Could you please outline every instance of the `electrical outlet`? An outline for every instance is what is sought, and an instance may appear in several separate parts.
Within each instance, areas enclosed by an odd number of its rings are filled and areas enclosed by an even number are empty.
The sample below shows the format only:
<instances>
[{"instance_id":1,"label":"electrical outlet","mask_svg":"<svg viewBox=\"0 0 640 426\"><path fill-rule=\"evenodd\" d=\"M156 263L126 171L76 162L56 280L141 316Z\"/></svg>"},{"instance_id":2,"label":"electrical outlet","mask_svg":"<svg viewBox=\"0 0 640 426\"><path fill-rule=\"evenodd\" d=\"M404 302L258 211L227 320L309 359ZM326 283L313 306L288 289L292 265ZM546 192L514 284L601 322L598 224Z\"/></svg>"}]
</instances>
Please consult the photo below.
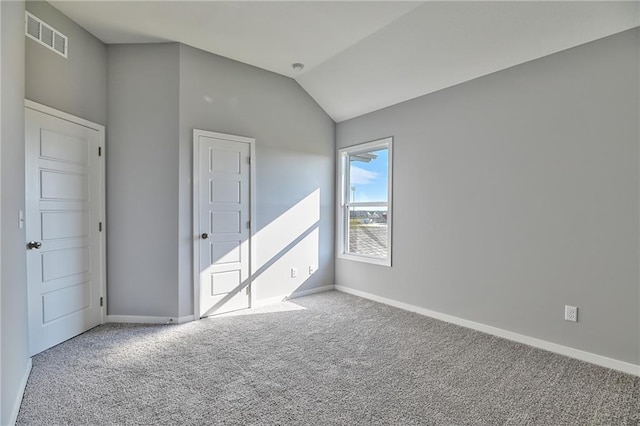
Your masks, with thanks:
<instances>
[{"instance_id":1,"label":"electrical outlet","mask_svg":"<svg viewBox=\"0 0 640 426\"><path fill-rule=\"evenodd\" d=\"M578 320L578 308L573 306L565 305L565 314L564 319L567 321L577 322Z\"/></svg>"},{"instance_id":2,"label":"electrical outlet","mask_svg":"<svg viewBox=\"0 0 640 426\"><path fill-rule=\"evenodd\" d=\"M291 278L296 278L297 276L297 268L293 267L291 269Z\"/></svg>"}]
</instances>

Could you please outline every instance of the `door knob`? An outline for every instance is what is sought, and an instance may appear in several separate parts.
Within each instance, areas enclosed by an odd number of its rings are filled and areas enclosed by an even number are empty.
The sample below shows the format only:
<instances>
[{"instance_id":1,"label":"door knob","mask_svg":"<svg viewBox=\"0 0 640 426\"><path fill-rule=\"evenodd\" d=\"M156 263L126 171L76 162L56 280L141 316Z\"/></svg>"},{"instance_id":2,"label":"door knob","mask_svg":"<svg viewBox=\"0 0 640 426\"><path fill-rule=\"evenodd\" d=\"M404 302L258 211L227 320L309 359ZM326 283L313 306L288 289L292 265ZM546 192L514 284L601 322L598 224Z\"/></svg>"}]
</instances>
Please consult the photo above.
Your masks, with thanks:
<instances>
[{"instance_id":1,"label":"door knob","mask_svg":"<svg viewBox=\"0 0 640 426\"><path fill-rule=\"evenodd\" d=\"M35 241L31 241L27 243L27 248L31 250L34 249L40 249L43 243Z\"/></svg>"},{"instance_id":2,"label":"door knob","mask_svg":"<svg viewBox=\"0 0 640 426\"><path fill-rule=\"evenodd\" d=\"M207 233L203 233L201 236L202 239L207 239L209 238L209 234Z\"/></svg>"}]
</instances>

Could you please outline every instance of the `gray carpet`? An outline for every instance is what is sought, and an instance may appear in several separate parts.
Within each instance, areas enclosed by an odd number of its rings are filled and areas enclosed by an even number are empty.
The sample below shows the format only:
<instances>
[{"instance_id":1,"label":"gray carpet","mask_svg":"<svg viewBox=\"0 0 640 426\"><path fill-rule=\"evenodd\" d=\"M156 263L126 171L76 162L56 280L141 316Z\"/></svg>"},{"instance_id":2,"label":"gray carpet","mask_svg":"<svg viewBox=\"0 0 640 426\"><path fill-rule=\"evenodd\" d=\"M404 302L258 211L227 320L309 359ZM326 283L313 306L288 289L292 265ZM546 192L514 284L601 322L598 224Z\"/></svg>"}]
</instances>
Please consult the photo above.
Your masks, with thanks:
<instances>
[{"instance_id":1,"label":"gray carpet","mask_svg":"<svg viewBox=\"0 0 640 426\"><path fill-rule=\"evenodd\" d=\"M107 324L35 356L17 425L203 424L246 425L414 425L570 425L636 425L640 423L640 379L635 377L515 343L338 292L328 292L294 300L249 314L213 318L182 325L152 326Z\"/></svg>"}]
</instances>

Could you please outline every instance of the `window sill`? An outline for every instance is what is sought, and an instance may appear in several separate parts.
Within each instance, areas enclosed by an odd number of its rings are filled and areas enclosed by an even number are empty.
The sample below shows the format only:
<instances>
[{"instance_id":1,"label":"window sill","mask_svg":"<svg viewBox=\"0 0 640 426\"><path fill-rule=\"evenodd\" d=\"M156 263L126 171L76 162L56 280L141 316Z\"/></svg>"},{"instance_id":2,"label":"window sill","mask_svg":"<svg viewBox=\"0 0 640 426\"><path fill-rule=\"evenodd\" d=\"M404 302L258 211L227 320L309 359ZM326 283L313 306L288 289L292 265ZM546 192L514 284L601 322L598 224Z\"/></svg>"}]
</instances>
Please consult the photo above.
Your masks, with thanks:
<instances>
[{"instance_id":1,"label":"window sill","mask_svg":"<svg viewBox=\"0 0 640 426\"><path fill-rule=\"evenodd\" d=\"M391 267L391 262L390 257L384 258L384 259L365 256L359 255L355 255L342 253L337 255L338 259L348 260L378 265L381 266Z\"/></svg>"}]
</instances>

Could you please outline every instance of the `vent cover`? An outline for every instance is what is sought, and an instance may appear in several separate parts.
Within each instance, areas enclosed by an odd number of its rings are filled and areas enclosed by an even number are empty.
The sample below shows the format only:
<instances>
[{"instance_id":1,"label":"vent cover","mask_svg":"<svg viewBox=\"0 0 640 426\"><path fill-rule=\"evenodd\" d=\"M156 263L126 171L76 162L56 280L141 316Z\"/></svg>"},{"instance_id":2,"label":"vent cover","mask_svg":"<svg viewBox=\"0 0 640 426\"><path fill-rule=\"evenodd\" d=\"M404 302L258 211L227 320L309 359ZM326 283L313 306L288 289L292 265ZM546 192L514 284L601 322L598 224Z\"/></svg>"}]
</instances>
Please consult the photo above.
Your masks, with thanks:
<instances>
[{"instance_id":1,"label":"vent cover","mask_svg":"<svg viewBox=\"0 0 640 426\"><path fill-rule=\"evenodd\" d=\"M67 58L68 44L68 38L64 35L38 18L28 12L25 12L25 32L26 36L66 58Z\"/></svg>"}]
</instances>

